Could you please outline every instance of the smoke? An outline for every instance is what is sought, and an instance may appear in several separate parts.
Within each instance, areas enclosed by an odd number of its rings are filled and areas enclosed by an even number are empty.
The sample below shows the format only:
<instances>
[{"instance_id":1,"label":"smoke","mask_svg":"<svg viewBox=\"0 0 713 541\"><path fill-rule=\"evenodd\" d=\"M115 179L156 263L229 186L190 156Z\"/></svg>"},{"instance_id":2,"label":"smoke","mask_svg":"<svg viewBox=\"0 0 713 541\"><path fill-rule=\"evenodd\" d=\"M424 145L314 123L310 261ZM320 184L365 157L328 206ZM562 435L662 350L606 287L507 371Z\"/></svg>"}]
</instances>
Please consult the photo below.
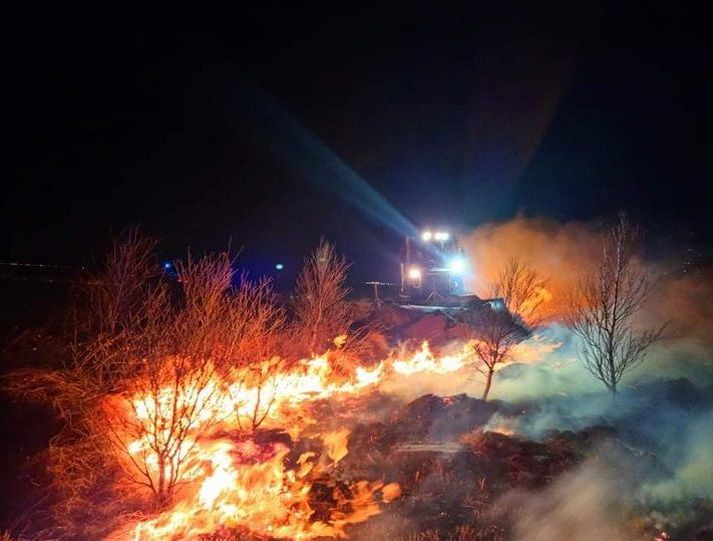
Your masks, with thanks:
<instances>
[{"instance_id":1,"label":"smoke","mask_svg":"<svg viewBox=\"0 0 713 541\"><path fill-rule=\"evenodd\" d=\"M696 347L702 348L709 352L713 344L713 285L713 268L696 269L692 274L672 275L667 265L661 263L651 264L653 272L657 278L656 285L646 308L639 316L636 322L645 325L652 325L662 321L668 321L667 335L671 340L686 341L691 351Z\"/></svg>"},{"instance_id":2,"label":"smoke","mask_svg":"<svg viewBox=\"0 0 713 541\"><path fill-rule=\"evenodd\" d=\"M513 538L517 541L547 541L555 539L575 539L579 541L620 540L645 539L627 524L621 505L629 485L610 470L595 462L589 462L574 470L564 474L549 486L537 492L513 492L505 496L496 506L511 510L518 509L513 526ZM609 462L620 463L627 460L620 457L609 456Z\"/></svg>"},{"instance_id":3,"label":"smoke","mask_svg":"<svg viewBox=\"0 0 713 541\"><path fill-rule=\"evenodd\" d=\"M475 358L471 356L465 366L459 370L442 374L431 372L420 372L409 375L399 374L391 374L380 383L379 388L382 393L408 402L426 394L435 394L441 396L450 396L464 393L471 396L480 396L485 386L484 376L478 371ZM547 330L536 334L513 347L511 358L515 372L509 371L511 364L498 365L495 378L507 380L511 378L510 374L518 372L518 367L524 364L538 365L551 357L563 344L561 335ZM463 350L463 342L455 341L445 347L440 348L439 355L458 354ZM513 388L509 393L493 393L494 397L513 399ZM404 356L410 356L414 352L405 352ZM515 393L521 397L523 393Z\"/></svg>"},{"instance_id":4,"label":"smoke","mask_svg":"<svg viewBox=\"0 0 713 541\"><path fill-rule=\"evenodd\" d=\"M599 392L603 386L578 362L579 345L576 338L557 319L567 311L567 298L582 276L594 270L601 254L604 225L600 223L567 222L561 223L550 219L518 217L508 221L485 224L461 237L461 243L469 257L471 273L467 280L468 288L482 297L490 296L490 286L512 257L524 261L548 281L549 299L543 307L553 324L517 347L510 364L503 367L496 373L491 397L505 401L514 402L557 396L574 397ZM649 301L633 322L636 327L655 327L668 321L664 340L650 348L646 362L623 378L622 385L629 386L655 378L673 379L686 378L713 393L713 361L710 353L713 342L713 269L703 269L683 275L673 272L679 263L671 254L660 253L656 258L637 259L636 264L646 267L654 285ZM446 395L464 393L479 397L484 381L472 367L456 373L440 376L429 374L401 377L385 383L382 390L408 400L427 393Z\"/></svg>"},{"instance_id":5,"label":"smoke","mask_svg":"<svg viewBox=\"0 0 713 541\"><path fill-rule=\"evenodd\" d=\"M561 223L550 219L518 217L505 222L487 223L462 236L462 244L471 261L472 274L468 277L468 287L483 298L491 295L490 287L510 259L515 258L527 263L540 275L549 280L548 287L551 297L544 305L545 312L555 321L567 311L567 298L582 276L594 270L600 258L603 234L606 230L604 224L576 222ZM713 267L697 269L683 265L680 253L652 253L650 241L646 259L639 258L634 263L648 271L653 286L651 295L643 310L638 312L633 323L637 327L656 327L668 321L664 340L651 349L649 359L630 381L645 375L660 375L670 378L683 377L699 381L698 371L711 372L713 337ZM587 389L580 379L588 376L576 367L577 345L564 329L555 327L547 331L563 344L547 358L547 364L535 367L527 373L516 372L515 366L499 375L510 387L508 395L501 389L499 397L550 394L555 387L557 392L573 393ZM521 375L528 380L529 391L523 388ZM713 378L705 377L704 382L713 383Z\"/></svg>"},{"instance_id":6,"label":"smoke","mask_svg":"<svg viewBox=\"0 0 713 541\"><path fill-rule=\"evenodd\" d=\"M518 217L508 221L485 224L461 236L461 243L469 257L471 273L466 280L467 288L482 297L490 297L492 284L510 259L514 258L525 262L549 282L548 287L552 297L545 306L549 316L557 316L565 313L568 294L582 276L594 270L600 258L603 234L607 229L600 223L569 222L561 223L550 219ZM669 320L668 337L699 341L709 348L713 343L713 305L710 301L713 296L713 268L699 269L684 267L680 254L655 253L645 260L637 259L636 264L645 266L654 284L653 291L645 310L638 315L637 324L653 326Z\"/></svg>"},{"instance_id":7,"label":"smoke","mask_svg":"<svg viewBox=\"0 0 713 541\"><path fill-rule=\"evenodd\" d=\"M409 375L395 375L386 379L379 387L380 391L387 395L396 397L405 402L409 402L421 396L428 394L435 394L439 396L451 396L463 393L473 396L479 396L479 392L483 386L480 376L473 368L465 368L448 374L436 374L423 372Z\"/></svg>"},{"instance_id":8,"label":"smoke","mask_svg":"<svg viewBox=\"0 0 713 541\"><path fill-rule=\"evenodd\" d=\"M494 395L503 400L518 403L517 414L496 413L484 429L534 440L546 440L557 433L587 431L594 427L605 427L612 432L605 432L631 453L626 461L598 451L590 452L591 460L599 465L606 464L614 470L614 477L624 477L632 471L632 462L640 461L652 463L656 466L642 470L624 488L617 488L617 504L673 528L699 522L695 502L713 500L713 405L713 367L710 363L710 353L697 346L693 349L701 358L691 357L691 341L681 338L668 341L653 350L648 361L625 377L623 391L613 400L601 384L576 361L576 341L571 338L544 360L531 365L511 365L499 373L494 385ZM606 477L586 469L572 477L564 477L536 497L527 500L531 512L519 523L523 532L532 527L531 521L540 520L544 540L549 529L568 524L567 508L581 504L587 509L584 524L598 524L610 507L610 488ZM582 539L599 532L599 527L584 526ZM620 533L619 527L603 522ZM542 507L552 504L552 513ZM563 508L556 502L570 502ZM567 330L559 328L558 332L564 334ZM608 538L618 538L613 533Z\"/></svg>"},{"instance_id":9,"label":"smoke","mask_svg":"<svg viewBox=\"0 0 713 541\"><path fill-rule=\"evenodd\" d=\"M578 222L560 223L549 219L517 217L506 222L484 224L475 230L462 236L461 244L470 258L472 274L467 279L466 288L483 297L490 297L491 285L510 259L515 258L527 263L543 277L549 280L548 288L553 297L547 302L548 314L561 314L568 290L575 285L582 272L593 268L601 248L601 232L595 225Z\"/></svg>"},{"instance_id":10,"label":"smoke","mask_svg":"<svg viewBox=\"0 0 713 541\"><path fill-rule=\"evenodd\" d=\"M504 509L513 514L515 539L635 539L642 528L650 531L662 528L684 529L689 526L706 526L706 504L697 506L696 502L708 502L708 514L713 493L713 448L709 445L713 434L713 409L700 411L665 402L649 416L656 397L652 394L645 407L635 405L634 397L616 407L603 408L597 424L593 416L577 428L573 420L585 421L582 410L567 419L565 403L558 409L551 407L537 416L526 420L519 419L514 423L521 437L539 429L536 421L553 420L557 417L571 428L581 429L598 424L606 424L615 428L608 443L589 451L587 461L579 467L559 477L551 484L536 492L511 492L494 506L495 510ZM604 402L595 398L589 413L593 415ZM626 411L617 418L616 411Z\"/></svg>"},{"instance_id":11,"label":"smoke","mask_svg":"<svg viewBox=\"0 0 713 541\"><path fill-rule=\"evenodd\" d=\"M679 533L708 524L713 502L713 354L713 306L713 273L710 268L682 274L673 271L670 253L637 260L636 264L645 266L656 285L646 306L636 315L635 326L656 326L669 320L665 338L651 347L644 362L620 381L620 393L614 401L602 384L578 360L579 341L556 317L565 312L568 293L582 275L594 269L601 253L602 227L596 224L576 223L561 224L550 220L519 218L503 223L487 224L466 235L462 243L471 259L470 289L487 298L489 286L512 257L525 261L550 281L548 287L552 297L546 308L553 322L517 347L511 363L496 372L490 397L507 404L497 408L484 430L498 431L529 440L551 441L552 436L572 442L584 462L537 491L511 491L492 505L492 516L506 516L516 540L580 539L666 539L660 532L666 528ZM389 378L379 387L383 393L408 401L428 393L445 396L463 393L479 397L484 383L472 365L457 372L441 375L429 373ZM602 437L607 443L592 447Z\"/></svg>"},{"instance_id":12,"label":"smoke","mask_svg":"<svg viewBox=\"0 0 713 541\"><path fill-rule=\"evenodd\" d=\"M633 516L649 516L649 532L658 520L673 527L695 522L698 500L709 512L713 489L713 354L713 268L689 270L683 275L682 266L672 254L648 252L648 258L635 261L649 272L655 286L647 304L636 316L634 326L649 327L668 322L664 339L651 347L645 362L622 378L621 393L614 402L601 383L578 362L579 340L562 325L554 322L538 339L541 344L549 344L536 359L511 364L496 373L491 397L519 406L506 413L495 413L485 429L510 433L529 439L545 440L555 432L587 430L598 426L607 427L625 451L613 454L611 449L590 451L588 462L536 493L511 493L499 504L522 511L515 520L515 539L631 539L637 536L620 510L631 510ZM489 286L512 257L525 261L549 281L548 316L565 314L567 293L585 273L592 271L599 260L603 228L597 224L575 223L561 224L550 220L519 217L504 223L487 224L466 235L462 243L471 260L470 289L484 297L490 296Z\"/></svg>"},{"instance_id":13,"label":"smoke","mask_svg":"<svg viewBox=\"0 0 713 541\"><path fill-rule=\"evenodd\" d=\"M639 497L648 504L670 506L684 503L692 499L713 497L713 448L710 443L713 439L713 410L709 410L688 421L685 430L675 439L669 438L668 445L661 445L658 455L671 471L671 475L661 479L648 481L641 486Z\"/></svg>"}]
</instances>

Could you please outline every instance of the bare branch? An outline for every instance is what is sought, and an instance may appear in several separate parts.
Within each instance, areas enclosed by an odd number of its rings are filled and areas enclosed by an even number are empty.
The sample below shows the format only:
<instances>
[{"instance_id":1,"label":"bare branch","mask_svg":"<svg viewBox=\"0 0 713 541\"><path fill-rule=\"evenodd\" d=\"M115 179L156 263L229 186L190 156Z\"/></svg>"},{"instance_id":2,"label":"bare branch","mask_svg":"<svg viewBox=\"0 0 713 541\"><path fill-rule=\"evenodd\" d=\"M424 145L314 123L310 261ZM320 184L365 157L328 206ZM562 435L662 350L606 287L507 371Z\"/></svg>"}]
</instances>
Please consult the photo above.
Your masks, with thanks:
<instances>
[{"instance_id":1,"label":"bare branch","mask_svg":"<svg viewBox=\"0 0 713 541\"><path fill-rule=\"evenodd\" d=\"M615 395L618 383L624 374L641 364L645 360L648 348L662 337L666 325L637 332L632 327L632 316L642 309L650 296L652 285L648 272L637 265L634 257L639 235L638 227L630 222L622 213L616 225L611 228L604 239L601 256L595 271L583 277L572 293L569 301L570 309L567 318L568 327L581 339L580 359L584 366Z\"/></svg>"},{"instance_id":2,"label":"bare branch","mask_svg":"<svg viewBox=\"0 0 713 541\"><path fill-rule=\"evenodd\" d=\"M543 311L544 305L551 295L547 289L548 280L541 278L534 269L527 264L516 259L511 259L499 274L497 280L491 287L491 293L493 297L502 298L509 312L523 324L533 328L543 323L544 319Z\"/></svg>"},{"instance_id":3,"label":"bare branch","mask_svg":"<svg viewBox=\"0 0 713 541\"><path fill-rule=\"evenodd\" d=\"M297 326L303 336L303 342L308 348L310 354L324 352L336 337L347 333L353 318L352 309L346 298L350 290L346 285L348 265L342 256L337 255L333 245L322 239L316 249L306 260L297 281L294 307Z\"/></svg>"}]
</instances>

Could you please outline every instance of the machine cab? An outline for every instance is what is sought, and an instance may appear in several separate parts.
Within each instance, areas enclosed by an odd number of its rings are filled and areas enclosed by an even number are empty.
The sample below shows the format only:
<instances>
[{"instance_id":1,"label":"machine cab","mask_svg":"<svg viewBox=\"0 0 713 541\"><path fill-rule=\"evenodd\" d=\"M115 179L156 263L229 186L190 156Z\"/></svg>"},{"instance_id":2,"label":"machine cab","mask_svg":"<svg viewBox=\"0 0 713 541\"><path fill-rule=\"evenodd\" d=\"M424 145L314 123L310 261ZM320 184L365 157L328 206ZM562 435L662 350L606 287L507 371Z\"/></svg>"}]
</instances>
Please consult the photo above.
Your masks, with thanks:
<instances>
[{"instance_id":1,"label":"machine cab","mask_svg":"<svg viewBox=\"0 0 713 541\"><path fill-rule=\"evenodd\" d=\"M401 280L401 296L416 300L432 300L449 296L460 295L464 294L463 275L466 270L466 262L465 253L460 247L454 234L446 228L425 228L418 238L407 236L401 252L400 262Z\"/></svg>"}]
</instances>

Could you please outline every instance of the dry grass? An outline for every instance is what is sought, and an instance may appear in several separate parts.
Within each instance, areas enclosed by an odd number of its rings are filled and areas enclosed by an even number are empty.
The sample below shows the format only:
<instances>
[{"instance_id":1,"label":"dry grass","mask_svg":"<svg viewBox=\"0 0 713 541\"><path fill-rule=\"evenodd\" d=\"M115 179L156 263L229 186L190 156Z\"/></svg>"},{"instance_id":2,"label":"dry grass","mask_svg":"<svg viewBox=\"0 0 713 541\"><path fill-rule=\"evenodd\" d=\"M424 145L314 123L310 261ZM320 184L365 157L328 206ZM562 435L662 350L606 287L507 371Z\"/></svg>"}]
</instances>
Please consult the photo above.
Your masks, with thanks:
<instances>
[{"instance_id":1,"label":"dry grass","mask_svg":"<svg viewBox=\"0 0 713 541\"><path fill-rule=\"evenodd\" d=\"M350 291L346 284L348 265L343 257L338 255L333 245L322 239L319 245L306 260L297 281L294 306L295 318L295 333L308 355L321 353L333 346L333 341L336 337L347 334L354 317L353 309L346 298Z\"/></svg>"},{"instance_id":2,"label":"dry grass","mask_svg":"<svg viewBox=\"0 0 713 541\"><path fill-rule=\"evenodd\" d=\"M156 242L134 229L123 234L113 245L101 269L84 284L73 310L72 354L58 370L18 370L5 379L5 389L19 399L50 404L64 425L52 440L45 459L56 501L51 508L54 530L43 532L43 536L99 538L123 516L146 505L151 499L160 506L169 500L181 478L184 454L179 451L196 419L213 397L207 385L215 373L272 357L285 321L284 310L277 305L269 282L243 279L233 288L233 262L228 253L213 254L176 263L179 291L155 272L159 267L152 254ZM137 404L121 397L133 392L155 400L166 387L173 389L174 407L140 422L124 410ZM127 441L147 436L151 448L139 457L128 453ZM136 488L137 484L148 488L149 501ZM160 465L171 464L172 468L149 468L152 461ZM260 424L257 415L250 425Z\"/></svg>"},{"instance_id":3,"label":"dry grass","mask_svg":"<svg viewBox=\"0 0 713 541\"><path fill-rule=\"evenodd\" d=\"M405 538L404 541L471 541L483 538L474 527L467 525L457 526L453 531L448 531L444 532L439 530L430 530L413 534Z\"/></svg>"}]
</instances>

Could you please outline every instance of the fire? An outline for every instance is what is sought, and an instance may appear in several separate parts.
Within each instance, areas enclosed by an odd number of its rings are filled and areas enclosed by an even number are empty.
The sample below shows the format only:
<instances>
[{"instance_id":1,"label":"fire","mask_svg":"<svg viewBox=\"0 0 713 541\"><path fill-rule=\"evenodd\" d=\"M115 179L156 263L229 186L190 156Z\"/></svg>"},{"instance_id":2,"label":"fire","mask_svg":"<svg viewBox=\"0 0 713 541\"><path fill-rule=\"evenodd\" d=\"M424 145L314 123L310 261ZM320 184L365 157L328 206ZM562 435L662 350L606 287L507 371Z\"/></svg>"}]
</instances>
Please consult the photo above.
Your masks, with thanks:
<instances>
[{"instance_id":1,"label":"fire","mask_svg":"<svg viewBox=\"0 0 713 541\"><path fill-rule=\"evenodd\" d=\"M371 483L362 480L354 485L349 496L336 493L335 509L327 521L321 520L309 521L314 513L309 500L311 485L309 479L315 475L315 471L326 467L317 462L313 453L303 453L296 462L294 470L284 466L289 450L283 445L273 443L261 448L250 439L241 444L229 439L220 439L205 445L200 452L206 456L201 467L204 475L199 487L195 492L155 519L139 523L133 532L133 539L140 540L192 538L217 531L242 528L254 534L277 538L306 539L317 537L344 537L343 526L365 520L380 512L375 494L382 489L389 493L395 490L379 482ZM349 512L339 511L347 506L355 510Z\"/></svg>"},{"instance_id":2,"label":"fire","mask_svg":"<svg viewBox=\"0 0 713 541\"><path fill-rule=\"evenodd\" d=\"M404 375L426 372L444 374L464 368L471 353L467 344L458 354L435 356L426 341L416 353L406 358L388 359L370 367L358 367L349 375L338 374L333 368L334 356L326 355L302 361L286 370L278 359L268 360L256 367L237 369L222 374L210 367L205 374L191 378L184 385L138 386L135 393L110 399L115 415L117 437L128 458L126 466L148 487L165 489L173 504L155 517L135 524L130 531L117 532L114 538L141 541L151 539L186 539L221 531L242 531L273 538L308 539L318 537L346 537L346 526L367 520L380 512L380 504L400 497L399 485L367 480L332 483L328 512L316 513L311 500L315 480L322 482L348 453L349 429L343 428L319 434L323 447L296 455L293 444L305 430L312 430L318 422L311 417L310 404L317 400L354 396L374 390L389 374Z\"/></svg>"},{"instance_id":3,"label":"fire","mask_svg":"<svg viewBox=\"0 0 713 541\"><path fill-rule=\"evenodd\" d=\"M465 344L461 353L454 355L448 355L437 357L431 352L428 341L423 341L420 350L408 360L395 360L392 365L395 372L405 375L409 375L421 372L430 372L438 374L445 374L459 370L464 367L468 359L472 354L472 349L469 344Z\"/></svg>"}]
</instances>

